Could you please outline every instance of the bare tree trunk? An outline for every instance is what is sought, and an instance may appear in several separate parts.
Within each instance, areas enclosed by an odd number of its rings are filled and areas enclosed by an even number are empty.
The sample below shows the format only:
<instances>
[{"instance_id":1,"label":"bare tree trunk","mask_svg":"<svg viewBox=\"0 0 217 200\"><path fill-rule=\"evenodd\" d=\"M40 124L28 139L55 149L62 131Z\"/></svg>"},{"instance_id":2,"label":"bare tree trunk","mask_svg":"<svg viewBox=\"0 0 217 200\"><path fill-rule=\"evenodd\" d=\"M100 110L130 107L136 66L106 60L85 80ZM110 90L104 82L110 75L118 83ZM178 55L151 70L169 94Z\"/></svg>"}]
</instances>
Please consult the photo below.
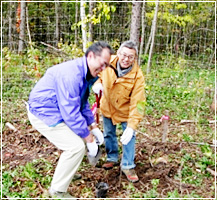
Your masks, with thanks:
<instances>
[{"instance_id":1,"label":"bare tree trunk","mask_svg":"<svg viewBox=\"0 0 217 200\"><path fill-rule=\"evenodd\" d=\"M140 46L139 55L142 55L143 53L144 40L145 36L145 6L146 0L143 1L142 12L142 17L141 21L142 27L141 42ZM141 57L139 57L139 66L141 63Z\"/></svg>"},{"instance_id":2,"label":"bare tree trunk","mask_svg":"<svg viewBox=\"0 0 217 200\"><path fill-rule=\"evenodd\" d=\"M75 25L76 23L75 30L75 40L74 42L77 46L78 42L78 38L77 34L78 36L77 30L78 16L78 0L76 0L75 11Z\"/></svg>"},{"instance_id":3,"label":"bare tree trunk","mask_svg":"<svg viewBox=\"0 0 217 200\"><path fill-rule=\"evenodd\" d=\"M89 34L88 41L91 42L93 41L93 26L92 22L89 22ZM93 0L90 0L89 3L89 15L92 16L93 14L94 3Z\"/></svg>"},{"instance_id":4,"label":"bare tree trunk","mask_svg":"<svg viewBox=\"0 0 217 200\"><path fill-rule=\"evenodd\" d=\"M151 27L151 30L148 41L146 45L145 51L144 54L147 54L149 49L152 37L152 35L153 29Z\"/></svg>"},{"instance_id":5,"label":"bare tree trunk","mask_svg":"<svg viewBox=\"0 0 217 200\"><path fill-rule=\"evenodd\" d=\"M14 2L10 2L9 7L9 23L8 34L9 48L11 51L12 49L12 41L13 43L12 34L12 24L13 14L12 10L13 8Z\"/></svg>"},{"instance_id":6,"label":"bare tree trunk","mask_svg":"<svg viewBox=\"0 0 217 200\"><path fill-rule=\"evenodd\" d=\"M51 39L51 34L50 33L52 30L51 26L52 28L51 24L50 15L48 15L47 18L47 30L46 35L47 43L50 43Z\"/></svg>"},{"instance_id":7,"label":"bare tree trunk","mask_svg":"<svg viewBox=\"0 0 217 200\"><path fill-rule=\"evenodd\" d=\"M154 44L155 34L156 29L157 25L157 17L158 11L159 1L156 2L155 13L152 24L153 29L151 30L153 30L152 33L152 42L150 47L149 56L147 67L147 74L151 73L150 72L151 61L152 57Z\"/></svg>"},{"instance_id":8,"label":"bare tree trunk","mask_svg":"<svg viewBox=\"0 0 217 200\"><path fill-rule=\"evenodd\" d=\"M183 55L182 56L184 57L186 53L187 41L187 35L184 31L184 43L183 47L184 45L183 50Z\"/></svg>"},{"instance_id":9,"label":"bare tree trunk","mask_svg":"<svg viewBox=\"0 0 217 200\"><path fill-rule=\"evenodd\" d=\"M26 10L26 3L25 1L21 1L21 12L20 19L21 17L20 29L19 38L18 53L21 53L22 52L24 48L25 32L25 26Z\"/></svg>"},{"instance_id":10,"label":"bare tree trunk","mask_svg":"<svg viewBox=\"0 0 217 200\"><path fill-rule=\"evenodd\" d=\"M130 40L131 40L136 43L137 46L139 46L139 41L140 29L139 31L140 27L141 13L141 2L138 2L134 1L133 3L131 19L131 23Z\"/></svg>"},{"instance_id":11,"label":"bare tree trunk","mask_svg":"<svg viewBox=\"0 0 217 200\"><path fill-rule=\"evenodd\" d=\"M169 51L169 46L170 32L170 27L171 26L167 25L167 30L166 37L167 35L166 47L166 51Z\"/></svg>"},{"instance_id":12,"label":"bare tree trunk","mask_svg":"<svg viewBox=\"0 0 217 200\"><path fill-rule=\"evenodd\" d=\"M26 22L27 30L29 38L29 43L31 47L32 45L32 43L30 30L29 26L28 13L28 5L27 3L26 10Z\"/></svg>"},{"instance_id":13,"label":"bare tree trunk","mask_svg":"<svg viewBox=\"0 0 217 200\"><path fill-rule=\"evenodd\" d=\"M86 52L87 40L86 31L85 16L85 9L84 5L85 1L83 0L81 0L80 3L80 15L82 23L81 28L82 26L82 36L83 48L83 52Z\"/></svg>"},{"instance_id":14,"label":"bare tree trunk","mask_svg":"<svg viewBox=\"0 0 217 200\"><path fill-rule=\"evenodd\" d=\"M56 42L55 40L56 46L58 46L59 39L60 35L59 24L59 8L60 4L59 1L55 1L55 8L56 22L55 38Z\"/></svg>"}]
</instances>

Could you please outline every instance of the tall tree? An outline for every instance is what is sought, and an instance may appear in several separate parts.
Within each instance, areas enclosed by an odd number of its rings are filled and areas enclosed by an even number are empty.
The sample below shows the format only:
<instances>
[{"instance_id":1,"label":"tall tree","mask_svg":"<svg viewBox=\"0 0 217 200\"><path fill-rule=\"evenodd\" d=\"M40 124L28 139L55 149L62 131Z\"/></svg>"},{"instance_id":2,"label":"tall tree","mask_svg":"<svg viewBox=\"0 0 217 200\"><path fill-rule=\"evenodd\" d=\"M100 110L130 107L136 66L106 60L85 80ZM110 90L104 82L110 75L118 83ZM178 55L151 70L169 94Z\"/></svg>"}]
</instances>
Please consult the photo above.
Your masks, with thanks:
<instances>
[{"instance_id":1,"label":"tall tree","mask_svg":"<svg viewBox=\"0 0 217 200\"><path fill-rule=\"evenodd\" d=\"M30 46L32 45L32 41L31 36L29 25L29 20L28 9L28 5L27 3L26 10L26 25L29 38L29 42Z\"/></svg>"},{"instance_id":2,"label":"tall tree","mask_svg":"<svg viewBox=\"0 0 217 200\"><path fill-rule=\"evenodd\" d=\"M14 2L10 2L9 5L9 23L8 30L8 34L9 48L12 49L12 40L13 42L12 33L12 28L13 30L12 25L13 14L12 10L14 6Z\"/></svg>"},{"instance_id":3,"label":"tall tree","mask_svg":"<svg viewBox=\"0 0 217 200\"><path fill-rule=\"evenodd\" d=\"M89 25L89 34L88 41L91 42L93 41L93 24L90 20ZM90 0L89 3L89 15L92 16L93 14L94 3L93 0Z\"/></svg>"},{"instance_id":4,"label":"tall tree","mask_svg":"<svg viewBox=\"0 0 217 200\"><path fill-rule=\"evenodd\" d=\"M75 24L79 23L78 22L78 0L76 0L75 7ZM75 26L75 30L74 35L75 33L75 40L74 42L77 46L78 42L78 35L77 26Z\"/></svg>"},{"instance_id":5,"label":"tall tree","mask_svg":"<svg viewBox=\"0 0 217 200\"><path fill-rule=\"evenodd\" d=\"M55 42L57 47L58 44L60 35L59 22L59 15L60 17L59 12L60 2L59 1L55 1L55 8L56 22L55 37Z\"/></svg>"},{"instance_id":6,"label":"tall tree","mask_svg":"<svg viewBox=\"0 0 217 200\"><path fill-rule=\"evenodd\" d=\"M86 27L85 18L86 17L85 12L85 2L86 1L82 0L80 2L80 15L82 23L81 25L82 29L82 38L83 48L83 52L84 52L86 51L87 41Z\"/></svg>"},{"instance_id":7,"label":"tall tree","mask_svg":"<svg viewBox=\"0 0 217 200\"><path fill-rule=\"evenodd\" d=\"M137 45L138 47L139 45L139 41L140 29L141 13L141 6L142 2L140 1L134 1L133 3L131 19L131 25L130 36L130 40L134 41Z\"/></svg>"},{"instance_id":8,"label":"tall tree","mask_svg":"<svg viewBox=\"0 0 217 200\"><path fill-rule=\"evenodd\" d=\"M141 21L142 29L141 38L141 42L140 46L139 55L142 55L143 53L144 40L145 36L145 6L146 0L143 1L142 12L142 17ZM141 62L141 57L139 57L139 66Z\"/></svg>"},{"instance_id":9,"label":"tall tree","mask_svg":"<svg viewBox=\"0 0 217 200\"><path fill-rule=\"evenodd\" d=\"M152 29L151 33L152 35L151 40L152 40L149 52L149 55L147 67L147 74L151 73L150 72L151 61L153 52L154 42L155 38L155 34L157 26L157 16L158 12L159 0L156 2L155 1L156 6L155 7L155 12L154 17L152 23Z\"/></svg>"},{"instance_id":10,"label":"tall tree","mask_svg":"<svg viewBox=\"0 0 217 200\"><path fill-rule=\"evenodd\" d=\"M149 49L152 38L152 33L153 29L151 27L151 31L147 42L146 45L144 54L147 54Z\"/></svg>"},{"instance_id":11,"label":"tall tree","mask_svg":"<svg viewBox=\"0 0 217 200\"><path fill-rule=\"evenodd\" d=\"M21 53L22 52L24 48L25 32L25 27L26 11L26 3L25 1L21 1L20 3L21 7L20 20L21 20L20 25L19 40L18 49L18 53Z\"/></svg>"}]
</instances>

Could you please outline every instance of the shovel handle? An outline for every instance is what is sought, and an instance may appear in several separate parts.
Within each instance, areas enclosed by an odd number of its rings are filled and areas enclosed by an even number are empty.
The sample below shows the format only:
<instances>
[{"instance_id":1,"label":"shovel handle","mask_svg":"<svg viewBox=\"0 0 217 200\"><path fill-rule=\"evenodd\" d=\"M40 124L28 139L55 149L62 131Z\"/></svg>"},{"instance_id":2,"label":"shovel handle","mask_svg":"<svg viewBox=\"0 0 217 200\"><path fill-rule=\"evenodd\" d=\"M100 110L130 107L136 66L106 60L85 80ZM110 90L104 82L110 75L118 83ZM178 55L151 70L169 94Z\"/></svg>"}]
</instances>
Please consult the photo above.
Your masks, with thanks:
<instances>
[{"instance_id":1,"label":"shovel handle","mask_svg":"<svg viewBox=\"0 0 217 200\"><path fill-rule=\"evenodd\" d=\"M102 95L102 91L100 90L99 94L100 95L96 94L95 93L97 106L96 117L96 122L98 125L99 121L99 112L100 104L100 100Z\"/></svg>"}]
</instances>

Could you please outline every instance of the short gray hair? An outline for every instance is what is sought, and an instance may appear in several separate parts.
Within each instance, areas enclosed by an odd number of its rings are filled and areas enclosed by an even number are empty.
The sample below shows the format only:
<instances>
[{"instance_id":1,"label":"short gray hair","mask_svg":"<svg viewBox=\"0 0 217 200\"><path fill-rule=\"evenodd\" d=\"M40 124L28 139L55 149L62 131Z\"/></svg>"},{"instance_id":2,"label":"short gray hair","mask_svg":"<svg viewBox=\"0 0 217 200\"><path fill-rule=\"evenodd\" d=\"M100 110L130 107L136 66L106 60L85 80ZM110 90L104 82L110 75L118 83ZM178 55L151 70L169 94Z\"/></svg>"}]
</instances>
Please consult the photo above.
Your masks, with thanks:
<instances>
[{"instance_id":1,"label":"short gray hair","mask_svg":"<svg viewBox=\"0 0 217 200\"><path fill-rule=\"evenodd\" d=\"M135 42L128 40L130 41L126 41L122 43L119 49L120 50L124 47L131 49L134 49L136 52L137 57L138 55L138 48Z\"/></svg>"}]
</instances>

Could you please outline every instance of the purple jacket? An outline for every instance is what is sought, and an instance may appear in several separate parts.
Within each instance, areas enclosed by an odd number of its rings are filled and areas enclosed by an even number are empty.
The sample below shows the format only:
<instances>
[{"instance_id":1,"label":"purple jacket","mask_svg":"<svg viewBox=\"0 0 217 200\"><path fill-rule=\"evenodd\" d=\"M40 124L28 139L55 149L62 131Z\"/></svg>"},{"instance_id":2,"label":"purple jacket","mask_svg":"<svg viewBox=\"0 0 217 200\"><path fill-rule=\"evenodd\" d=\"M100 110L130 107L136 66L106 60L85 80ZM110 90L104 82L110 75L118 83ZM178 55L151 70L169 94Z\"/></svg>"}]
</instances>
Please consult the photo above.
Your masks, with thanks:
<instances>
[{"instance_id":1,"label":"purple jacket","mask_svg":"<svg viewBox=\"0 0 217 200\"><path fill-rule=\"evenodd\" d=\"M29 111L49 126L54 126L63 121L71 128L71 130L81 137L83 138L89 136L88 126L94 122L94 117L90 109L90 106L87 100L89 95L88 82L86 79L87 72L88 70L86 56L72 60L68 61L54 66L48 69L45 74L37 83L31 92L29 98Z\"/></svg>"}]
</instances>

